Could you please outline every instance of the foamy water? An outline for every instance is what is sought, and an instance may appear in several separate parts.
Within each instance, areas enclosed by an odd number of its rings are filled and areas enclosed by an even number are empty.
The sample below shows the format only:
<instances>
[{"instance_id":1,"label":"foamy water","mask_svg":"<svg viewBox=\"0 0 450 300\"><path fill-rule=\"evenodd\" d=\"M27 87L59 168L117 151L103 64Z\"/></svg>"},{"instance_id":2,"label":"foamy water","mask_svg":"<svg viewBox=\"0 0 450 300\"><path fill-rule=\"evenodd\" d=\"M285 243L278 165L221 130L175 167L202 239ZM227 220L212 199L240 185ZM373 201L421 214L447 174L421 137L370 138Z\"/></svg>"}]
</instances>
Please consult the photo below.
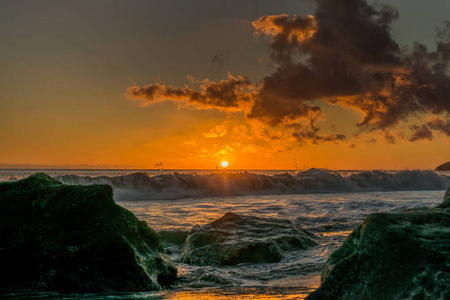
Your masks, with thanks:
<instances>
[{"instance_id":1,"label":"foamy water","mask_svg":"<svg viewBox=\"0 0 450 300\"><path fill-rule=\"evenodd\" d=\"M180 276L185 280L178 288L182 290L202 290L206 288L220 288L226 290L240 288L258 288L264 291L286 289L286 294L282 298L294 294L298 296L313 291L320 283L320 276L322 268L330 254L340 246L348 235L368 214L387 211L396 212L409 208L435 206L441 202L444 191L399 191L395 192L375 192L353 193L253 196L233 197L214 197L197 199L191 198L167 201L118 201L118 203L132 211L141 219L146 221L155 230L173 231L178 230L189 231L193 225L203 225L219 218L229 211L244 215L294 220L298 220L302 226L315 234L320 242L318 246L305 250L289 252L280 263L260 264L245 264L227 268L189 266L178 261L181 249L171 254L179 269ZM219 293L217 297L226 297ZM171 297L169 292L166 297Z\"/></svg>"},{"instance_id":2,"label":"foamy water","mask_svg":"<svg viewBox=\"0 0 450 300\"><path fill-rule=\"evenodd\" d=\"M167 250L179 269L180 281L172 290L157 292L105 295L83 295L92 298L122 298L201 299L213 298L226 299L277 299L301 299L320 284L320 273L329 255L340 246L351 231L369 214L377 212L397 212L409 208L435 206L441 202L446 188L450 185L449 177L430 171L411 171L389 172L376 171L356 172L336 172L327 170L314 169L299 173L251 173L247 172L227 173L156 173L139 172L126 175L127 171L91 171L83 173L63 170L45 172L68 184L82 184L105 183L113 186L116 202L131 211L157 231L189 231L194 225L204 225L219 218L228 212L263 218L285 219L296 221L316 236L319 245L309 249L287 252L279 263L243 264L231 267L193 266L180 262L181 246L169 245ZM2 181L13 180L29 174L1 170Z\"/></svg>"}]
</instances>

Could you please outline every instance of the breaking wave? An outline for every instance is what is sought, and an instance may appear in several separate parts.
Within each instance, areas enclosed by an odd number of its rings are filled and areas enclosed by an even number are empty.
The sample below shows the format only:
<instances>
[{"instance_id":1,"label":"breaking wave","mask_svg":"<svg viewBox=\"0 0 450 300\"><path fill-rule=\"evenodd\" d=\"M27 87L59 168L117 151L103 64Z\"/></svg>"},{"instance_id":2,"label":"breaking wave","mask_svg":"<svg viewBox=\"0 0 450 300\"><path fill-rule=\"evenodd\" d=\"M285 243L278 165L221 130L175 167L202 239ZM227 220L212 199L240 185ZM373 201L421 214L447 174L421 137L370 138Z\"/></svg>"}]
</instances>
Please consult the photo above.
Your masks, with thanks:
<instances>
[{"instance_id":1,"label":"breaking wave","mask_svg":"<svg viewBox=\"0 0 450 300\"><path fill-rule=\"evenodd\" d=\"M445 190L450 184L450 178L431 171L413 170L408 170L396 172L375 171L366 171L344 175L336 171L312 168L295 174L284 173L273 175L266 175L247 172L220 172L202 175L194 173L172 173L152 176L145 172L139 172L116 176L100 176L96 177L72 175L55 176L56 179L68 184L109 184L114 188L116 199L121 200L132 200L175 199L190 197L232 196L271 194L296 194L389 191L434 190Z\"/></svg>"}]
</instances>

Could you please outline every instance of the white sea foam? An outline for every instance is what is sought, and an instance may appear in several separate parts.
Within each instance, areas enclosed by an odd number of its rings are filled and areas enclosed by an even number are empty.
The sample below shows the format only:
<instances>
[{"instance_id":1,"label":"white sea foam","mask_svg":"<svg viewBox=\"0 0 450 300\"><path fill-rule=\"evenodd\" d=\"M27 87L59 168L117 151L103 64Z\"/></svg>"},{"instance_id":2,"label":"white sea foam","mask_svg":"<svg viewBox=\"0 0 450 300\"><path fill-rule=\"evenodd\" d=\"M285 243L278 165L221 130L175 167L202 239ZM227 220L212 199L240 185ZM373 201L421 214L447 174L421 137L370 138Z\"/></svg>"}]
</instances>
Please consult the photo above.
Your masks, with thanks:
<instances>
[{"instance_id":1,"label":"white sea foam","mask_svg":"<svg viewBox=\"0 0 450 300\"><path fill-rule=\"evenodd\" d=\"M116 176L97 176L59 175L54 178L68 184L110 184L115 190L116 198L122 199L126 198L130 200L175 199L190 197L232 196L272 194L299 194L322 193L357 192L382 191L434 190L445 190L450 184L450 179L433 171L409 170L395 172L373 171L354 172L344 175L336 171L312 168L295 174L283 173L272 175L268 175L245 172L219 172L201 175L194 173L181 173L177 172L152 176L145 172L139 172Z\"/></svg>"}]
</instances>

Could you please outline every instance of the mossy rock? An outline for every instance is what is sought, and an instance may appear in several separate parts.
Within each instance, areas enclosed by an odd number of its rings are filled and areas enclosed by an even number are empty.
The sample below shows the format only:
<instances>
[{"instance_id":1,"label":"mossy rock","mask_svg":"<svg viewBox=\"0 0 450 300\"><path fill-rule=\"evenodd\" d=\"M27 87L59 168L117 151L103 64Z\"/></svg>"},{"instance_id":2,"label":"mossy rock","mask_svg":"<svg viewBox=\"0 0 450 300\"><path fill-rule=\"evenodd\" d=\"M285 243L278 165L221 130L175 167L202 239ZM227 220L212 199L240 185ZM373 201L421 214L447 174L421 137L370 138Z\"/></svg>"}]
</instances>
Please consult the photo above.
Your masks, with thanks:
<instances>
[{"instance_id":1,"label":"mossy rock","mask_svg":"<svg viewBox=\"0 0 450 300\"><path fill-rule=\"evenodd\" d=\"M317 290L309 295L308 300L329 299L450 299L450 226L449 191L447 191L443 204L436 208L411 209L401 213L392 214L388 213L379 213L368 216L363 223L352 232L342 246L331 255L326 264L322 273L322 284Z\"/></svg>"},{"instance_id":2,"label":"mossy rock","mask_svg":"<svg viewBox=\"0 0 450 300\"><path fill-rule=\"evenodd\" d=\"M186 263L194 265L203 265L230 266L242 263L270 263L280 261L284 256L284 252L289 251L306 249L317 244L314 239L314 235L301 228L289 220L262 218L247 216L243 216L229 212L219 219L212 222L202 227L196 226L191 230L186 240L183 251L181 255L181 260Z\"/></svg>"},{"instance_id":3,"label":"mossy rock","mask_svg":"<svg viewBox=\"0 0 450 300\"><path fill-rule=\"evenodd\" d=\"M139 220L129 211L114 203L112 187L105 185L92 185L88 186L66 185L43 173L39 173L19 181L0 183L0 260L2 279L0 289L13 291L21 289L71 292L114 291L137 291L156 290L173 282L176 278L177 269L164 253L160 238L145 222Z\"/></svg>"}]
</instances>

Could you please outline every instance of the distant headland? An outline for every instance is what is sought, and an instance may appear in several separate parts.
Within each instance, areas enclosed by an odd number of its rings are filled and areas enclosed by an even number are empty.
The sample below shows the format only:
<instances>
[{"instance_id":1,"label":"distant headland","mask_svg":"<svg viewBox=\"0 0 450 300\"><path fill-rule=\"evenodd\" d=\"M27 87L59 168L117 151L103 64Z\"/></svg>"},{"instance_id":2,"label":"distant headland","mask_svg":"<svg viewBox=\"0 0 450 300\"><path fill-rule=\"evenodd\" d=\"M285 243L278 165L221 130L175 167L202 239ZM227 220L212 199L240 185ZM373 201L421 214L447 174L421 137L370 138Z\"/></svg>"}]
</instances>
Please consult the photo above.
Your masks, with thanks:
<instances>
[{"instance_id":1,"label":"distant headland","mask_svg":"<svg viewBox=\"0 0 450 300\"><path fill-rule=\"evenodd\" d=\"M435 171L450 171L450 161L448 162L447 162L438 166L439 167L436 167Z\"/></svg>"}]
</instances>

